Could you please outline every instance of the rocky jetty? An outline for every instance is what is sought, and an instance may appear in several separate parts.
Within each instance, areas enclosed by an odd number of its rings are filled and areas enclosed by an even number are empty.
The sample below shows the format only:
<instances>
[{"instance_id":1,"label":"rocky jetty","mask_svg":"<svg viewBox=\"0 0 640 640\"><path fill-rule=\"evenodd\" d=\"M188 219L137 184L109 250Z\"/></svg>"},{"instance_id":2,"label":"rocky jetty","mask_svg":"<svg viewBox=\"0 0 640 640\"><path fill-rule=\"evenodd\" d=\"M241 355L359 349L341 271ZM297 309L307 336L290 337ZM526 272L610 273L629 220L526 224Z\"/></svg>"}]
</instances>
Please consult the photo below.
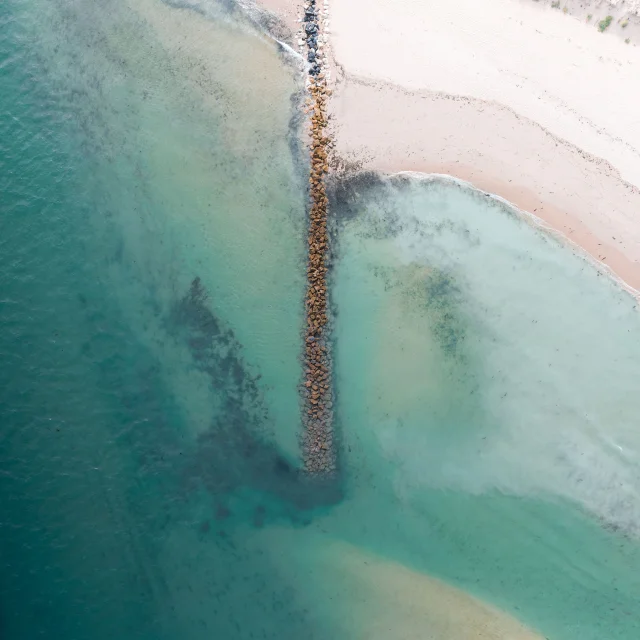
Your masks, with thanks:
<instances>
[{"instance_id":1,"label":"rocky jetty","mask_svg":"<svg viewBox=\"0 0 640 640\"><path fill-rule=\"evenodd\" d=\"M302 390L304 402L304 418L303 453L306 471L311 474L332 475L336 472L336 445L333 428L333 400L331 355L330 351L328 294L327 280L329 265L329 237L327 227L327 211L328 201L325 188L325 178L328 168L327 106L326 102L329 94L324 66L322 27L322 18L314 0L309 0L304 8L302 41L306 47L308 67L310 161L311 165L309 183L310 202L309 207L307 286L305 301L306 319L304 354L305 375Z\"/></svg>"}]
</instances>

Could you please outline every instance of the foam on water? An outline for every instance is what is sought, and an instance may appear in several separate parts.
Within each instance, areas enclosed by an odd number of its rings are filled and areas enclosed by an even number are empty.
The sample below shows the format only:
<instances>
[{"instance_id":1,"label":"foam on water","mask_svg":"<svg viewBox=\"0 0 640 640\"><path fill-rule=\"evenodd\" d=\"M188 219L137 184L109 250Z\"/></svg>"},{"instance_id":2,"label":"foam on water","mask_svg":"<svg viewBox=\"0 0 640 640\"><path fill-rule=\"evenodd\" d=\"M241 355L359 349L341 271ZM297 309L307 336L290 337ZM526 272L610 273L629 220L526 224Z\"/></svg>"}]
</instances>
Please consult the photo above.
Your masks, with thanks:
<instances>
[{"instance_id":1,"label":"foam on water","mask_svg":"<svg viewBox=\"0 0 640 640\"><path fill-rule=\"evenodd\" d=\"M334 283L336 388L343 461L341 486L319 490L299 478L299 359L303 317L306 162L299 146L298 106L303 76L278 47L230 4L201 2L182 7L153 0L12 0L0 5L2 192L0 227L1 332L0 410L2 423L0 622L2 638L198 640L206 638L531 638L508 613L548 636L565 640L638 638L638 438L634 429L640 328L634 300L580 257L499 204L455 184L362 176L337 185L332 211L337 218Z\"/></svg>"}]
</instances>

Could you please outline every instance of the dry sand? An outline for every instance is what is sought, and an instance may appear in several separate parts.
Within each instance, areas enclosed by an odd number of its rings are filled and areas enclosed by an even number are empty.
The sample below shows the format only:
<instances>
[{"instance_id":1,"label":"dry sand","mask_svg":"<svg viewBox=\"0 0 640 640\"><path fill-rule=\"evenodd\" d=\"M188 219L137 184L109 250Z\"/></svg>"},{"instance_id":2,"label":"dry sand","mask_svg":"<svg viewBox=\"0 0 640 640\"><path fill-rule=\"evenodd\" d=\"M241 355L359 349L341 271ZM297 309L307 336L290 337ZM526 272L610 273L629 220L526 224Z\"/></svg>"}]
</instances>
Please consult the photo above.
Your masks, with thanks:
<instances>
[{"instance_id":1,"label":"dry sand","mask_svg":"<svg viewBox=\"0 0 640 640\"><path fill-rule=\"evenodd\" d=\"M640 115L640 47L626 44L622 36L636 32L638 17L631 14L630 26L623 30L619 9L602 2L579 3L583 12L593 5L594 17L590 22L534 0L377 0L329 0L332 57L337 75L332 111L337 154L361 162L364 168L449 174L502 197L535 216L577 244L635 289L640 289ZM287 0L264 0L267 7L287 17L290 25L298 3ZM595 21L611 11L617 17L610 33L600 34Z\"/></svg>"}]
</instances>

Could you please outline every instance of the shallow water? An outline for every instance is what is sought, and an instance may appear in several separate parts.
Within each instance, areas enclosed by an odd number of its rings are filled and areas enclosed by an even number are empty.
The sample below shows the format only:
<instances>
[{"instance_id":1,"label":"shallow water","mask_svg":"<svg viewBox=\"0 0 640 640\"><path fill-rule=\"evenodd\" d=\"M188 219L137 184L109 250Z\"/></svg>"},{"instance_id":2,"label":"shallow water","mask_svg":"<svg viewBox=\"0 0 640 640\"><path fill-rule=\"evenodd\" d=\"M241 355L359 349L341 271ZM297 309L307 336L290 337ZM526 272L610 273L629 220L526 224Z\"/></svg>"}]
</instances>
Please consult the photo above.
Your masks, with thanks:
<instances>
[{"instance_id":1,"label":"shallow water","mask_svg":"<svg viewBox=\"0 0 640 640\"><path fill-rule=\"evenodd\" d=\"M351 468L359 488L380 510L376 525L366 506L358 520L370 519L368 546L453 582L511 611L549 637L631 637L639 628L633 605L638 593L638 438L634 431L636 400L639 319L635 301L586 261L497 201L455 183L402 177L382 180L372 176L355 179L338 193L344 220L338 241L340 249L334 288L338 318L337 343L338 379L345 444L352 451Z\"/></svg>"},{"instance_id":2,"label":"shallow water","mask_svg":"<svg viewBox=\"0 0 640 640\"><path fill-rule=\"evenodd\" d=\"M2 481L0 630L3 638L130 639L475 637L466 630L479 624L475 610L424 576L438 578L508 612L549 638L638 638L639 437L633 431L638 408L640 329L635 301L581 258L494 201L452 183L365 176L342 183L334 195L336 247L334 282L337 423L342 443L340 480L332 486L312 486L299 476L299 352L303 318L306 164L298 142L301 74L296 63L231 5L201 2L186 8L153 0L8 1L0 7L2 214L0 218Z\"/></svg>"}]
</instances>

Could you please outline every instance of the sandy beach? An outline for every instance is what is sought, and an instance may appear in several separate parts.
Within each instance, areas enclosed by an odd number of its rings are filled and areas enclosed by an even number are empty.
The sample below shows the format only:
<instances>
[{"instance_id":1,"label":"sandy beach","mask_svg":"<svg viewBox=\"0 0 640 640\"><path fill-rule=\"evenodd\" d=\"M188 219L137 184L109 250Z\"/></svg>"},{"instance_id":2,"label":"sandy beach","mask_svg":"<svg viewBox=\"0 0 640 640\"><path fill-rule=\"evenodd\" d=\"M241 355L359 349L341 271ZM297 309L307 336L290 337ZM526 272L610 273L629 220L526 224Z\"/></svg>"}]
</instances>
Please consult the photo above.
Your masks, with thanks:
<instances>
[{"instance_id":1,"label":"sandy beach","mask_svg":"<svg viewBox=\"0 0 640 640\"><path fill-rule=\"evenodd\" d=\"M362 0L332 0L329 4L330 53L334 78L334 95L330 107L337 155L366 169L378 169L386 172L415 171L446 174L470 182L477 188L501 196L580 246L634 289L640 289L640 119L635 106L640 102L640 48L626 39L639 41L640 20L632 3L563 3L561 11L550 2L519 0L432 2L380 0L373 5ZM296 3L289 0L266 0L265 6L284 17L291 26ZM612 12L616 20L603 34L598 27L599 20Z\"/></svg>"}]
</instances>

